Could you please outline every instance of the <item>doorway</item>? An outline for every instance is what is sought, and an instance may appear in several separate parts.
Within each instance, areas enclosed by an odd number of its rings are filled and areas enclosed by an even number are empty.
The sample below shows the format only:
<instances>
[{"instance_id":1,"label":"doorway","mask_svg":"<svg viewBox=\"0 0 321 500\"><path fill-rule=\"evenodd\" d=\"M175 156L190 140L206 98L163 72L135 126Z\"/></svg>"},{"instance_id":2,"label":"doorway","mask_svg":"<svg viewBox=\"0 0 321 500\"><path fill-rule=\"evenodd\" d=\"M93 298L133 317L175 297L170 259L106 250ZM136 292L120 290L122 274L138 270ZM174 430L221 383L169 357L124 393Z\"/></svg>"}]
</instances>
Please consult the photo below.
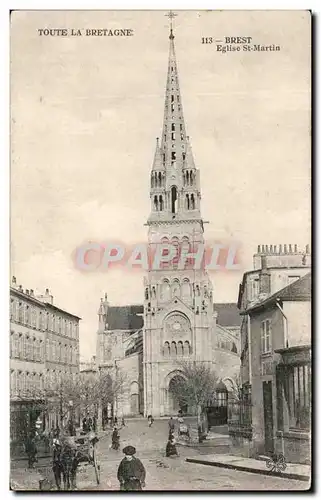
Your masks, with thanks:
<instances>
[{"instance_id":1,"label":"doorway","mask_svg":"<svg viewBox=\"0 0 321 500\"><path fill-rule=\"evenodd\" d=\"M264 436L265 452L270 454L274 453L273 426L273 411L272 388L272 381L263 382L263 396L264 418Z\"/></svg>"}]
</instances>

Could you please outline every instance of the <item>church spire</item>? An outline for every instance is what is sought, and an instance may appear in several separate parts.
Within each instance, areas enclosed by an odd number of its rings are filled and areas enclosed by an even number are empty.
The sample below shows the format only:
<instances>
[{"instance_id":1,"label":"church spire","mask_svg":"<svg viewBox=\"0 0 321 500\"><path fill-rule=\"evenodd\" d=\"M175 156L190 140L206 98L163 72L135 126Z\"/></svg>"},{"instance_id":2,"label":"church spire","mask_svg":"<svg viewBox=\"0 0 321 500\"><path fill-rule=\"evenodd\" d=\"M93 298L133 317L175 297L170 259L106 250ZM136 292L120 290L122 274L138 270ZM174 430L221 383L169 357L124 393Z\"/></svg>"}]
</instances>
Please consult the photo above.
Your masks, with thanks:
<instances>
[{"instance_id":1,"label":"church spire","mask_svg":"<svg viewBox=\"0 0 321 500\"><path fill-rule=\"evenodd\" d=\"M173 18L177 15L170 11L167 15L170 21L169 38L169 50L163 125L161 141L157 139L156 150L151 175L151 195L152 212L148 221L151 222L160 220L167 221L175 219L185 220L196 219L201 219L200 210L200 200L199 175L194 163L192 152L186 132L179 82L174 40Z\"/></svg>"}]
</instances>

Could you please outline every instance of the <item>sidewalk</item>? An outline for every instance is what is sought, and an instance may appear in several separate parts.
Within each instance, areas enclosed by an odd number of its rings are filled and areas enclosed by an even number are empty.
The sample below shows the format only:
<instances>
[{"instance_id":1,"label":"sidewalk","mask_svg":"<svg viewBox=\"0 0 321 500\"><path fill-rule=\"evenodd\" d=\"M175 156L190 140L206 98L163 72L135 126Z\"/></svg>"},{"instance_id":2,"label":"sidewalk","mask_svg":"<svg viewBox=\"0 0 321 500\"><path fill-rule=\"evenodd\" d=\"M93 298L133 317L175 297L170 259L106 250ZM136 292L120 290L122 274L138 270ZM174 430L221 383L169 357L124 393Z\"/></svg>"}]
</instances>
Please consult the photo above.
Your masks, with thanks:
<instances>
[{"instance_id":1,"label":"sidewalk","mask_svg":"<svg viewBox=\"0 0 321 500\"><path fill-rule=\"evenodd\" d=\"M259 474L299 480L306 481L310 481L311 475L311 469L309 465L295 464L287 464L285 471L280 472L276 471L272 471L267 468L265 460L258 460L250 458L246 458L230 455L215 454L200 457L199 456L186 458L186 462L212 466Z\"/></svg>"}]
</instances>

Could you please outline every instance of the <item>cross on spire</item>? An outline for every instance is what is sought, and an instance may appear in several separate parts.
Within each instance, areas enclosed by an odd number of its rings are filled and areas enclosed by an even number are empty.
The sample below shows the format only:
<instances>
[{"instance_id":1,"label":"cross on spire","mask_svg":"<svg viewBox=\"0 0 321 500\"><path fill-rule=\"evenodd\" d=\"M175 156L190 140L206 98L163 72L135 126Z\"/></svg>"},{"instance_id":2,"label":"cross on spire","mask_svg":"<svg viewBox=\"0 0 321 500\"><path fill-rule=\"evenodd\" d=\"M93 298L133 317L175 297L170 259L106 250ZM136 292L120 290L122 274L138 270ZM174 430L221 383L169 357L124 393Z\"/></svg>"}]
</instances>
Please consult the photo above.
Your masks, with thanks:
<instances>
[{"instance_id":1,"label":"cross on spire","mask_svg":"<svg viewBox=\"0 0 321 500\"><path fill-rule=\"evenodd\" d=\"M172 39L174 39L173 30L173 21L174 17L177 17L177 13L176 15L173 11L169 11L165 16L169 18L170 24L170 34L169 38Z\"/></svg>"}]
</instances>

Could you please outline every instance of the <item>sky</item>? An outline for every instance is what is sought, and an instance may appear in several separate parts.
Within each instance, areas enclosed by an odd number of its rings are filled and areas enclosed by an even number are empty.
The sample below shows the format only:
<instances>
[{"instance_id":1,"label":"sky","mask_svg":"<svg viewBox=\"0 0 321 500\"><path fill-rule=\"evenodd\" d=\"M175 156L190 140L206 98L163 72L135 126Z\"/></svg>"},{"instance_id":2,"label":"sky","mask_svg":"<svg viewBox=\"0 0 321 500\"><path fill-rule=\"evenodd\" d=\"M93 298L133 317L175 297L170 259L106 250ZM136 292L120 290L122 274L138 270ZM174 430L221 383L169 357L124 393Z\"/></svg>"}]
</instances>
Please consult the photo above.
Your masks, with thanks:
<instances>
[{"instance_id":1,"label":"sky","mask_svg":"<svg viewBox=\"0 0 321 500\"><path fill-rule=\"evenodd\" d=\"M146 241L147 231L145 224L150 213L149 180L157 136L161 136L168 53L168 20L162 11L17 11L12 14L11 37L11 273L23 287L41 292L46 288L50 289L56 305L81 317L80 334L81 357L88 358L95 353L99 301L106 291L111 305L143 303L143 273L120 269L109 271L83 272L74 267L74 250L85 241L121 241L129 245ZM185 121L197 167L200 171L202 197L201 206L206 240L236 241L242 250L241 269L237 271L211 273L215 302L236 302L242 273L252 268L252 258L259 244L297 244L303 249L310 239L310 97L310 17L307 11L180 11L175 19L175 44ZM280 45L279 52L217 52L215 44L201 44L202 36L220 40L227 36L252 36L253 43ZM93 29L133 29L132 37L76 37L38 36L40 28Z\"/></svg>"}]
</instances>

